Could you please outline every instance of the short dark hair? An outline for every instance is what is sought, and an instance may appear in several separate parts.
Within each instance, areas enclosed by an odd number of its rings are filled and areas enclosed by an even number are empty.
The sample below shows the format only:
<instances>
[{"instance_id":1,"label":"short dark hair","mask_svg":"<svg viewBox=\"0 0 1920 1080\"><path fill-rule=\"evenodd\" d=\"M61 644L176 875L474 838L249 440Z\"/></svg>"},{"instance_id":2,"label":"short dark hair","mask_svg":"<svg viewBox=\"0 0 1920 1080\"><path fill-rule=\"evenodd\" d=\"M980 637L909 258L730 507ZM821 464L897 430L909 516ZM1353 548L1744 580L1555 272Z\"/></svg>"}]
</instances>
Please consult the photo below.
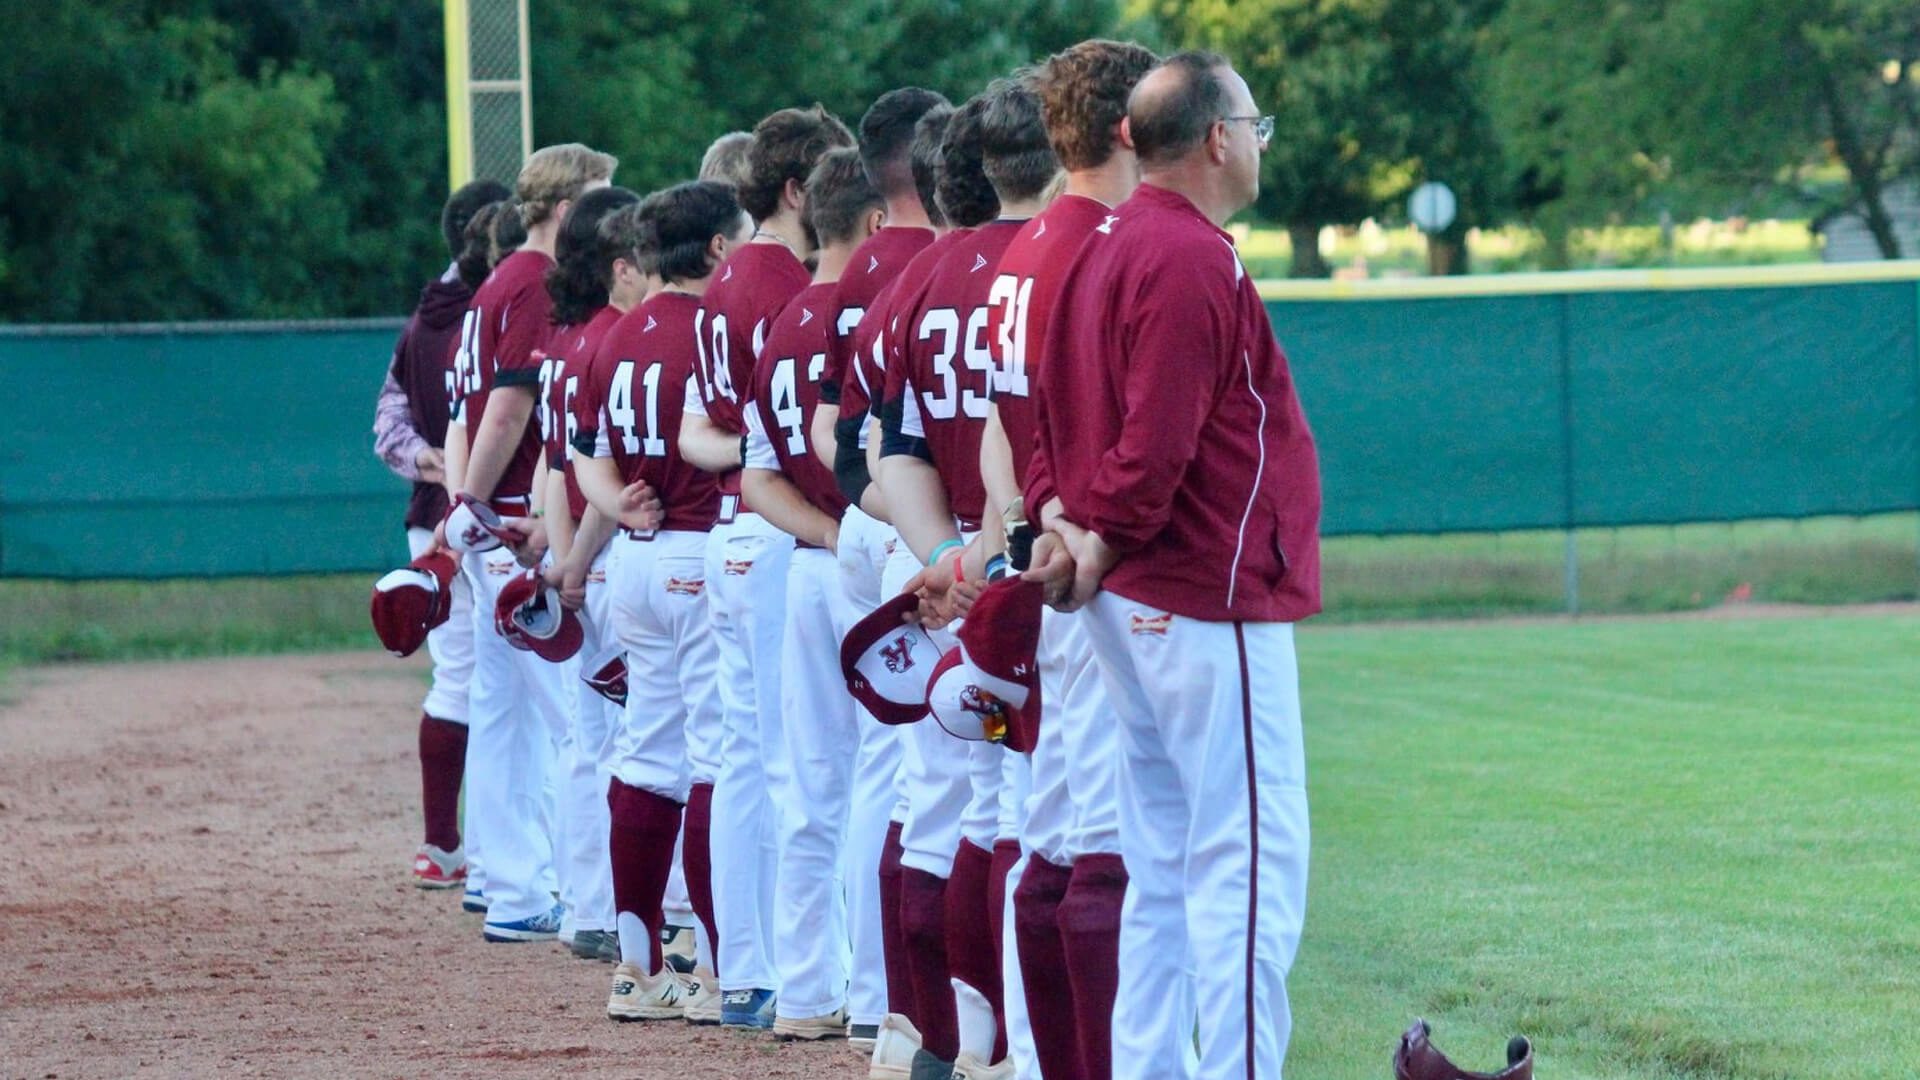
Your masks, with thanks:
<instances>
[{"instance_id":1,"label":"short dark hair","mask_svg":"<svg viewBox=\"0 0 1920 1080\"><path fill-rule=\"evenodd\" d=\"M986 102L980 121L983 169L1000 201L1025 201L1041 197L1061 168L1049 141L1040 100L1026 77L996 80L982 95Z\"/></svg>"},{"instance_id":2,"label":"short dark hair","mask_svg":"<svg viewBox=\"0 0 1920 1080\"><path fill-rule=\"evenodd\" d=\"M658 272L658 235L654 230L652 220L645 215L646 199L614 210L601 221L598 231L601 263L608 269L608 286L610 291L612 265L617 258L636 263L642 273L654 274Z\"/></svg>"},{"instance_id":3,"label":"short dark hair","mask_svg":"<svg viewBox=\"0 0 1920 1080\"><path fill-rule=\"evenodd\" d=\"M480 208L469 220L463 234L463 247L456 259L457 272L468 288L477 289L504 255L524 242L525 232L520 220L516 202L509 198L490 203Z\"/></svg>"},{"instance_id":4,"label":"short dark hair","mask_svg":"<svg viewBox=\"0 0 1920 1080\"><path fill-rule=\"evenodd\" d=\"M742 209L731 187L719 181L689 181L656 193L641 203L640 221L657 237L658 273L665 282L693 281L706 277L716 268L708 250L715 235L730 235L738 227Z\"/></svg>"},{"instance_id":5,"label":"short dark hair","mask_svg":"<svg viewBox=\"0 0 1920 1080\"><path fill-rule=\"evenodd\" d=\"M553 302L550 320L555 326L583 323L608 302L610 261L602 261L598 227L607 215L623 206L638 203L639 195L624 187L608 187L587 192L572 203L556 238L555 265L546 272L545 283Z\"/></svg>"},{"instance_id":6,"label":"short dark hair","mask_svg":"<svg viewBox=\"0 0 1920 1080\"><path fill-rule=\"evenodd\" d=\"M870 183L884 199L894 199L907 193L913 186L910 152L917 123L928 112L939 107L950 107L949 100L937 92L918 87L902 87L887 92L874 101L859 122L859 145L861 158Z\"/></svg>"},{"instance_id":7,"label":"short dark hair","mask_svg":"<svg viewBox=\"0 0 1920 1080\"><path fill-rule=\"evenodd\" d=\"M1098 167L1110 159L1116 144L1116 127L1127 114L1128 100L1134 86L1159 62L1151 51L1137 44L1095 39L1080 43L1050 57L1036 72L1035 85L1042 101L1049 139L1063 167L1071 171Z\"/></svg>"},{"instance_id":8,"label":"short dark hair","mask_svg":"<svg viewBox=\"0 0 1920 1080\"><path fill-rule=\"evenodd\" d=\"M999 199L984 170L983 157L983 119L991 104L990 93L983 93L970 99L957 109L948 125L942 142L936 196L942 212L952 226L964 228L976 227L992 220L1000 211Z\"/></svg>"},{"instance_id":9,"label":"short dark hair","mask_svg":"<svg viewBox=\"0 0 1920 1080\"><path fill-rule=\"evenodd\" d=\"M884 201L869 179L858 151L853 148L838 148L822 156L807 180L807 211L810 225L822 244L843 243L853 239L862 217L873 210L884 208Z\"/></svg>"},{"instance_id":10,"label":"short dark hair","mask_svg":"<svg viewBox=\"0 0 1920 1080\"><path fill-rule=\"evenodd\" d=\"M936 194L941 151L946 129L956 110L950 105L940 105L929 110L916 122L910 149L910 168L917 194L931 222L937 227L946 224L946 220L938 205Z\"/></svg>"},{"instance_id":11,"label":"short dark hair","mask_svg":"<svg viewBox=\"0 0 1920 1080\"><path fill-rule=\"evenodd\" d=\"M483 207L510 197L511 192L503 183L489 179L470 181L451 194L444 206L441 216L441 228L450 258L458 259L466 245L465 232L468 224Z\"/></svg>"},{"instance_id":12,"label":"short dark hair","mask_svg":"<svg viewBox=\"0 0 1920 1080\"><path fill-rule=\"evenodd\" d=\"M829 150L854 145L853 136L840 121L817 104L807 109L788 108L774 112L756 124L748 157L747 178L738 188L739 203L757 222L767 220L779 210L781 194L789 180L803 183L820 157Z\"/></svg>"},{"instance_id":13,"label":"short dark hair","mask_svg":"<svg viewBox=\"0 0 1920 1080\"><path fill-rule=\"evenodd\" d=\"M1177 71L1182 77L1177 87L1143 102L1137 87L1129 102L1129 126L1137 154L1144 165L1169 162L1184 156L1205 139L1209 130L1228 110L1228 91L1219 71L1230 66L1225 58L1215 53L1190 49L1167 58L1159 67Z\"/></svg>"}]
</instances>

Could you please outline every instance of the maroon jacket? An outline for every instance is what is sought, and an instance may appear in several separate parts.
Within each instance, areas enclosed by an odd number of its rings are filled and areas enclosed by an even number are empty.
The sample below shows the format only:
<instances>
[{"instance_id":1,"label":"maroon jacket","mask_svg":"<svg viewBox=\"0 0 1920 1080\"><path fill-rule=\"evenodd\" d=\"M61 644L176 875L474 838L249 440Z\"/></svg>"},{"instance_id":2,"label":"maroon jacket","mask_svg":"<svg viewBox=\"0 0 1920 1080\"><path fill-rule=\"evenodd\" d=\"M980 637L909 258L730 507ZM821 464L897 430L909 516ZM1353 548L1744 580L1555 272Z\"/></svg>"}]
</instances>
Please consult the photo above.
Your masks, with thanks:
<instances>
[{"instance_id":1,"label":"maroon jacket","mask_svg":"<svg viewBox=\"0 0 1920 1080\"><path fill-rule=\"evenodd\" d=\"M1070 520L1094 531L1123 556L1103 586L1123 597L1195 619L1296 622L1321 610L1318 526L1322 496L1315 446L1264 306L1225 232L1217 228L1183 195L1144 185L1094 230L1069 272L1046 337L1047 362L1038 370L1039 432L1025 495L1035 508L1058 495Z\"/></svg>"},{"instance_id":2,"label":"maroon jacket","mask_svg":"<svg viewBox=\"0 0 1920 1080\"><path fill-rule=\"evenodd\" d=\"M433 281L422 290L419 302L396 343L390 372L405 394L412 428L434 448L444 448L449 409L447 384L448 361L473 292L455 275ZM406 526L433 529L445 514L448 499L444 485L415 481L405 520Z\"/></svg>"}]
</instances>

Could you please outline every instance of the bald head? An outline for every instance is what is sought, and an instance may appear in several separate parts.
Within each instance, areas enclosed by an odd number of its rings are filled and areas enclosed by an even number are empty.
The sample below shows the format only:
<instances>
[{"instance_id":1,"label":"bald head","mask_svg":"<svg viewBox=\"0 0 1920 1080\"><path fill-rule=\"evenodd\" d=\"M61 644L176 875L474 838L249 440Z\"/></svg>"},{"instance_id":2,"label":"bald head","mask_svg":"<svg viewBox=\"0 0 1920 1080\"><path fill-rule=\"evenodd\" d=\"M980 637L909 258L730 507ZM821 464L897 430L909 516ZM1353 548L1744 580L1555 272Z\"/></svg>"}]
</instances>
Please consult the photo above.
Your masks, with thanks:
<instances>
[{"instance_id":1,"label":"bald head","mask_svg":"<svg viewBox=\"0 0 1920 1080\"><path fill-rule=\"evenodd\" d=\"M1232 69L1226 58L1210 52L1186 51L1169 57L1145 76L1134 89L1128 102L1128 124L1135 149L1144 169L1167 164L1183 158L1204 143L1213 124L1230 114Z\"/></svg>"}]
</instances>

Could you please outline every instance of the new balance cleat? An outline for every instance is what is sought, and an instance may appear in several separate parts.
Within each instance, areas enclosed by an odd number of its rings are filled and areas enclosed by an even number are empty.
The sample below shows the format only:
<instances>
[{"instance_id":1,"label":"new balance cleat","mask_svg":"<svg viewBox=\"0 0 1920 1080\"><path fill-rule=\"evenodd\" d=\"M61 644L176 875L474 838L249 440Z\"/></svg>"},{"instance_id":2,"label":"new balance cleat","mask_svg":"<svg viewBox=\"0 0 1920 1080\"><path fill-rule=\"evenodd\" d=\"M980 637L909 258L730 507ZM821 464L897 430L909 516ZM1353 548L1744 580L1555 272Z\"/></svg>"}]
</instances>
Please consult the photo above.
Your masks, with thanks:
<instances>
[{"instance_id":1,"label":"new balance cleat","mask_svg":"<svg viewBox=\"0 0 1920 1080\"><path fill-rule=\"evenodd\" d=\"M721 1022L723 1026L748 1028L765 1030L773 1027L776 1003L776 996L773 990L756 988L736 991L723 991L721 998Z\"/></svg>"},{"instance_id":2,"label":"new balance cleat","mask_svg":"<svg viewBox=\"0 0 1920 1080\"><path fill-rule=\"evenodd\" d=\"M682 1018L686 987L678 976L669 969L663 968L658 974L648 975L633 964L621 963L615 967L607 1008L609 1018L617 1021L666 1020Z\"/></svg>"},{"instance_id":3,"label":"new balance cleat","mask_svg":"<svg viewBox=\"0 0 1920 1080\"><path fill-rule=\"evenodd\" d=\"M565 910L563 906L557 903L546 912L511 922L497 922L490 920L484 924L483 936L486 941L499 943L553 940L557 938Z\"/></svg>"},{"instance_id":4,"label":"new balance cleat","mask_svg":"<svg viewBox=\"0 0 1920 1080\"><path fill-rule=\"evenodd\" d=\"M783 1040L799 1040L814 1041L847 1037L847 1014L844 1008L825 1015L807 1018L790 1018L776 1015L772 1028L774 1035Z\"/></svg>"}]
</instances>

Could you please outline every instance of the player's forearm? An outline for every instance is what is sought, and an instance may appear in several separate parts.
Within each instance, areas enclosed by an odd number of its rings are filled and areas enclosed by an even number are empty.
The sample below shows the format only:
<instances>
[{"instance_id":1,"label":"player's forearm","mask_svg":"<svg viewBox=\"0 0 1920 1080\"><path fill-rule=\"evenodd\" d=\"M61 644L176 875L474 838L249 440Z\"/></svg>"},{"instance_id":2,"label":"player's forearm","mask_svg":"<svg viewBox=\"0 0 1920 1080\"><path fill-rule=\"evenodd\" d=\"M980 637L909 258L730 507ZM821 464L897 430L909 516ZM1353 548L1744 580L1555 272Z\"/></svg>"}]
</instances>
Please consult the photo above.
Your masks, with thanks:
<instances>
[{"instance_id":1,"label":"player's forearm","mask_svg":"<svg viewBox=\"0 0 1920 1080\"><path fill-rule=\"evenodd\" d=\"M597 506L590 504L585 510L572 537L572 546L568 555L569 561L585 570L605 547L611 538L616 527L614 521L603 515Z\"/></svg>"},{"instance_id":2,"label":"player's forearm","mask_svg":"<svg viewBox=\"0 0 1920 1080\"><path fill-rule=\"evenodd\" d=\"M578 456L573 463L576 479L591 508L607 523L617 522L621 514L620 497L625 484L616 463L611 457L598 457Z\"/></svg>"},{"instance_id":3,"label":"player's forearm","mask_svg":"<svg viewBox=\"0 0 1920 1080\"><path fill-rule=\"evenodd\" d=\"M526 431L527 422L534 404L533 393L530 388L511 386L491 390L479 430L470 434L472 442L464 476L464 490L477 498L486 499L493 496Z\"/></svg>"},{"instance_id":4,"label":"player's forearm","mask_svg":"<svg viewBox=\"0 0 1920 1080\"><path fill-rule=\"evenodd\" d=\"M890 455L884 458L880 482L887 506L893 514L892 522L915 555L924 563L942 543L959 538L944 486L937 471L931 463L910 455Z\"/></svg>"},{"instance_id":5,"label":"player's forearm","mask_svg":"<svg viewBox=\"0 0 1920 1080\"><path fill-rule=\"evenodd\" d=\"M464 491L464 481L469 454L467 432L464 422L454 421L448 425L444 451L444 482L450 497Z\"/></svg>"},{"instance_id":6,"label":"player's forearm","mask_svg":"<svg viewBox=\"0 0 1920 1080\"><path fill-rule=\"evenodd\" d=\"M987 505L996 521L1001 517L1001 510L1012 503L1020 494L1015 476L1012 451L1003 426L997 406L992 406L983 429L980 453L980 464Z\"/></svg>"},{"instance_id":7,"label":"player's forearm","mask_svg":"<svg viewBox=\"0 0 1920 1080\"><path fill-rule=\"evenodd\" d=\"M430 444L413 427L406 393L389 370L377 401L373 431L375 453L391 471L405 479L415 481L419 479L418 456Z\"/></svg>"},{"instance_id":8,"label":"player's forearm","mask_svg":"<svg viewBox=\"0 0 1920 1080\"><path fill-rule=\"evenodd\" d=\"M687 412L683 415L677 449L685 459L704 471L715 473L727 473L741 468L744 463L743 441L740 435L724 430L709 417Z\"/></svg>"},{"instance_id":9,"label":"player's forearm","mask_svg":"<svg viewBox=\"0 0 1920 1080\"><path fill-rule=\"evenodd\" d=\"M742 487L746 503L778 528L799 540L824 547L836 525L832 518L812 505L784 473L758 468L748 468L742 474Z\"/></svg>"},{"instance_id":10,"label":"player's forearm","mask_svg":"<svg viewBox=\"0 0 1920 1080\"><path fill-rule=\"evenodd\" d=\"M836 429L840 414L839 405L822 402L816 406L809 432L809 445L816 458L831 471L835 468L839 447Z\"/></svg>"},{"instance_id":11,"label":"player's forearm","mask_svg":"<svg viewBox=\"0 0 1920 1080\"><path fill-rule=\"evenodd\" d=\"M567 499L565 471L549 468L547 472L542 507L548 527L548 542L555 562L564 561L573 547L575 524L570 513L570 507Z\"/></svg>"}]
</instances>

